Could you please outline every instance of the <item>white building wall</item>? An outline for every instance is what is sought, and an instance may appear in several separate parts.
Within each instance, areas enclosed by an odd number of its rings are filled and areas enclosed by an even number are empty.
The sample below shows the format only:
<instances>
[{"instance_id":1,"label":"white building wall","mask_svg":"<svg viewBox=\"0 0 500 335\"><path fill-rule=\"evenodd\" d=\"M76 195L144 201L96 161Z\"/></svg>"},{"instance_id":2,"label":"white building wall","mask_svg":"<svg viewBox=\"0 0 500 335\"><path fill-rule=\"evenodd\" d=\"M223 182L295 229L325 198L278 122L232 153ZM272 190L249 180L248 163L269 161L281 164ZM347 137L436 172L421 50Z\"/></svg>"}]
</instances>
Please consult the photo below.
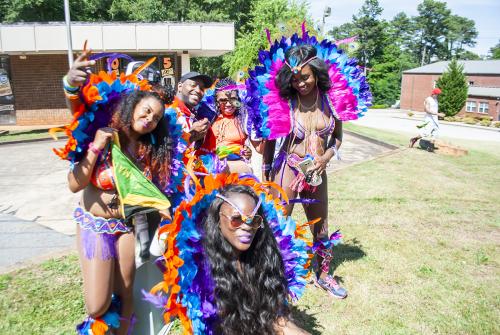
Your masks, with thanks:
<instances>
[{"instance_id":1,"label":"white building wall","mask_svg":"<svg viewBox=\"0 0 500 335\"><path fill-rule=\"evenodd\" d=\"M72 46L73 50L82 50L84 44L87 40L87 48L93 50L103 50L103 38L102 27L94 25L82 24L72 24L71 28L72 34ZM66 35L64 40L66 44L67 42ZM68 49L66 47L64 50Z\"/></svg>"},{"instance_id":2,"label":"white building wall","mask_svg":"<svg viewBox=\"0 0 500 335\"><path fill-rule=\"evenodd\" d=\"M0 26L0 37L2 41L2 49L0 52L4 53L15 52L31 52L36 51L35 36L35 29L34 25L30 26Z\"/></svg>"},{"instance_id":3,"label":"white building wall","mask_svg":"<svg viewBox=\"0 0 500 335\"><path fill-rule=\"evenodd\" d=\"M126 25L103 25L102 28L103 49L106 51L113 50L124 50L122 51L131 50L137 50L137 37L135 31L136 26Z\"/></svg>"},{"instance_id":4,"label":"white building wall","mask_svg":"<svg viewBox=\"0 0 500 335\"><path fill-rule=\"evenodd\" d=\"M201 29L200 25L193 25L172 26L169 30L170 46L169 44L171 50L201 50L202 45L201 40Z\"/></svg>"},{"instance_id":5,"label":"white building wall","mask_svg":"<svg viewBox=\"0 0 500 335\"><path fill-rule=\"evenodd\" d=\"M115 23L90 24L77 22L72 24L72 38L74 50L82 50L84 42L88 40L88 48L98 51L113 51L117 52L138 51L143 52L176 51L180 53L186 51L193 56L217 56L233 50L235 37L234 24L230 23L156 23L152 24L140 23ZM61 53L67 51L66 25L62 23L49 23L45 24L33 23L21 23L10 25L0 25L0 53L13 54Z\"/></svg>"},{"instance_id":6,"label":"white building wall","mask_svg":"<svg viewBox=\"0 0 500 335\"><path fill-rule=\"evenodd\" d=\"M142 50L169 50L169 25L144 25L136 26L137 49Z\"/></svg>"}]
</instances>

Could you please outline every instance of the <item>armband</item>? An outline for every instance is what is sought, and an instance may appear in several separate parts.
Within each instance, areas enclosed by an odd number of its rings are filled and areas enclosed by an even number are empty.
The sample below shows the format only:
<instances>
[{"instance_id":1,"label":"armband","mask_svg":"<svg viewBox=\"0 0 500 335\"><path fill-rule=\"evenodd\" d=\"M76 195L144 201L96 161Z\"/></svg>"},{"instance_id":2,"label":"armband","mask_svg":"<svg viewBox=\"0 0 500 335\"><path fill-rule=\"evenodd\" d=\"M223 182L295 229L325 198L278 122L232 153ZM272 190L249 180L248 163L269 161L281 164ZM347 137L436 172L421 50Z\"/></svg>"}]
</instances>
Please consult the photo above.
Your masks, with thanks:
<instances>
[{"instance_id":1,"label":"armband","mask_svg":"<svg viewBox=\"0 0 500 335\"><path fill-rule=\"evenodd\" d=\"M68 81L67 78L67 76L65 75L62 80L63 84L64 91L70 94L74 94L78 92L80 89L80 87L78 86L71 86Z\"/></svg>"}]
</instances>

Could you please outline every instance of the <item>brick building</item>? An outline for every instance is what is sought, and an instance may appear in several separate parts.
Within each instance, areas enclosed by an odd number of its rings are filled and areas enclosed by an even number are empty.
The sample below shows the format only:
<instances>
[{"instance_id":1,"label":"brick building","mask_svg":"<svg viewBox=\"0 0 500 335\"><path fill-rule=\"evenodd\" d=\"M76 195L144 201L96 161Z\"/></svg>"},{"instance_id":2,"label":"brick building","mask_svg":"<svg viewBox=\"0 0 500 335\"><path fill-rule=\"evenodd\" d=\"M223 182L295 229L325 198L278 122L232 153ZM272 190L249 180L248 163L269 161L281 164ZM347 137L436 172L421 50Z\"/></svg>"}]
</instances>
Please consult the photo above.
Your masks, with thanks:
<instances>
[{"instance_id":1,"label":"brick building","mask_svg":"<svg viewBox=\"0 0 500 335\"><path fill-rule=\"evenodd\" d=\"M468 96L466 104L459 115L465 116L484 117L488 116L493 120L500 120L500 60L486 60L482 61L459 61L464 67L464 72L467 77L467 81L469 85ZM400 104L401 108L409 110L420 111L424 111L423 102L435 86L438 79L447 68L449 63L448 61L441 61L403 72L402 80Z\"/></svg>"},{"instance_id":2,"label":"brick building","mask_svg":"<svg viewBox=\"0 0 500 335\"><path fill-rule=\"evenodd\" d=\"M21 23L8 25L0 25L0 124L33 125L57 125L67 123L72 118L66 108L61 79L68 69L67 42L67 31L64 23ZM137 61L143 61L153 56L157 57L150 73L160 82L175 85L181 74L190 71L190 57L218 56L234 49L234 25L230 23L117 23L72 23L71 29L72 37L72 47L75 52L82 49L85 40L89 41L87 46L95 52L125 53ZM110 60L112 68L119 72L124 72L131 61L122 58L117 60L104 59L97 62L97 70L105 69Z\"/></svg>"}]
</instances>

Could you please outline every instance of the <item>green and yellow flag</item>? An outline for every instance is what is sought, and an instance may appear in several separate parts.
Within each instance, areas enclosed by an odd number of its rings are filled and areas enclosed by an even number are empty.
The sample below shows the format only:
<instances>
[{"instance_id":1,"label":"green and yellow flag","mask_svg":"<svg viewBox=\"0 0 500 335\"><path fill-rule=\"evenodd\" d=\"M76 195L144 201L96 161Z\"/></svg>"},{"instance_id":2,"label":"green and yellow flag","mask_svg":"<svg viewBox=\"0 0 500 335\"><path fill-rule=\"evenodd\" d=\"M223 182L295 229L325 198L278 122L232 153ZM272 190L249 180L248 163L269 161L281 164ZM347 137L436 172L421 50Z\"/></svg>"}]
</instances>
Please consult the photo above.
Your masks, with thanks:
<instances>
[{"instance_id":1,"label":"green and yellow flag","mask_svg":"<svg viewBox=\"0 0 500 335\"><path fill-rule=\"evenodd\" d=\"M164 194L148 179L143 175L142 171L138 169L135 165L120 149L117 135L111 146L111 154L116 186L120 200L120 207L121 213L124 218L129 218L133 215L139 213L145 213L157 210L164 210L170 208L170 203Z\"/></svg>"}]
</instances>

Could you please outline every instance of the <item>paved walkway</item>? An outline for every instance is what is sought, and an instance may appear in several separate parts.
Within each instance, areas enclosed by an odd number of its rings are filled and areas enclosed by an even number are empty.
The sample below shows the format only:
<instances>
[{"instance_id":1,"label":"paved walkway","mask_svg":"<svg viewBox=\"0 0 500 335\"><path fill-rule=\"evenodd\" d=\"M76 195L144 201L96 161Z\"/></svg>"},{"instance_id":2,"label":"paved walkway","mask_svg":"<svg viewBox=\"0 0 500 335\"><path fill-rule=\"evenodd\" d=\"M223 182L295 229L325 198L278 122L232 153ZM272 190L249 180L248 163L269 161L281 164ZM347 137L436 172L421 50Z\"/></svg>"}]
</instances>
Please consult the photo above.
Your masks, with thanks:
<instances>
[{"instance_id":1,"label":"paved walkway","mask_svg":"<svg viewBox=\"0 0 500 335\"><path fill-rule=\"evenodd\" d=\"M0 152L0 214L0 273L20 262L62 250L72 248L74 241L75 226L71 221L72 211L81 194L72 194L67 187L68 162L62 161L52 153L51 148L62 146L65 141L40 141L28 143L0 145ZM346 133L344 137L341 153L342 161L334 161L329 170L333 171L386 153L392 149Z\"/></svg>"},{"instance_id":2,"label":"paved walkway","mask_svg":"<svg viewBox=\"0 0 500 335\"><path fill-rule=\"evenodd\" d=\"M350 165L371 159L387 153L395 149L396 147L389 145L382 145L377 143L372 140L368 140L365 138L354 133L350 133L344 132L343 141L340 151L341 160L332 160L330 166L326 171L329 172L342 169Z\"/></svg>"},{"instance_id":3,"label":"paved walkway","mask_svg":"<svg viewBox=\"0 0 500 335\"><path fill-rule=\"evenodd\" d=\"M50 148L63 146L64 141L53 141L49 140L22 144L5 144L0 146L0 190L0 213L15 215L17 218L35 222L65 234L74 234L74 226L68 222L75 205L78 201L79 195L70 192L67 185L67 175L69 163L61 160L52 152Z\"/></svg>"},{"instance_id":4,"label":"paved walkway","mask_svg":"<svg viewBox=\"0 0 500 335\"><path fill-rule=\"evenodd\" d=\"M32 221L23 220L9 214L0 214L0 274L15 268L17 265L21 265L30 260L43 260L72 248L74 242L74 238L57 232Z\"/></svg>"}]
</instances>

